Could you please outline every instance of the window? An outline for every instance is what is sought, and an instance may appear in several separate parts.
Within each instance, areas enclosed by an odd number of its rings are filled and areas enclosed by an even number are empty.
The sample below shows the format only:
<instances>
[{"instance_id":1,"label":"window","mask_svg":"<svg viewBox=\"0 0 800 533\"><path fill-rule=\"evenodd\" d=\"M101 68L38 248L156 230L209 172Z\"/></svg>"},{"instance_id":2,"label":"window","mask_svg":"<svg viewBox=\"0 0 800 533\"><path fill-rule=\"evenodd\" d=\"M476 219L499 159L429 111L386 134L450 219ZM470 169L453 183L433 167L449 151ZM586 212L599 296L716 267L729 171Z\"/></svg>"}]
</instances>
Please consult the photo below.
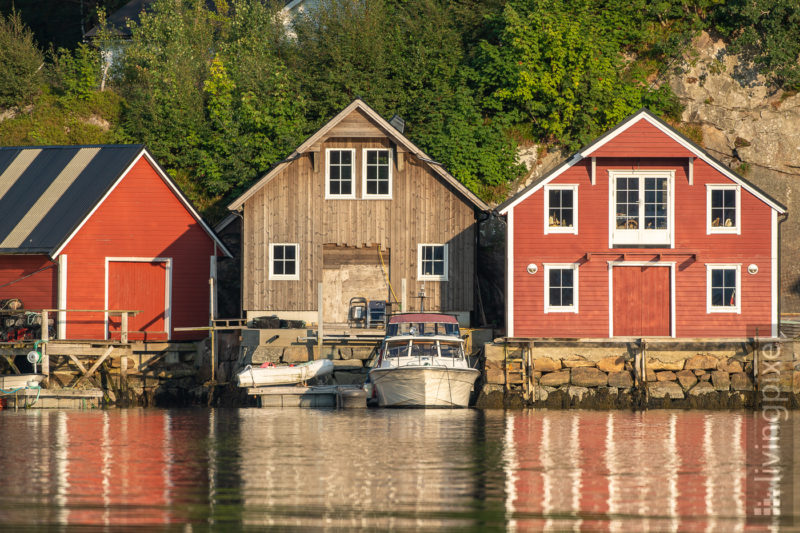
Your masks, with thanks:
<instances>
[{"instance_id":1,"label":"window","mask_svg":"<svg viewBox=\"0 0 800 533\"><path fill-rule=\"evenodd\" d=\"M740 187L737 185L707 185L707 233L731 233L740 234Z\"/></svg>"},{"instance_id":2,"label":"window","mask_svg":"<svg viewBox=\"0 0 800 533\"><path fill-rule=\"evenodd\" d=\"M391 166L392 158L390 149L364 149L363 176L363 198L378 198L391 199L392 191L392 181Z\"/></svg>"},{"instance_id":3,"label":"window","mask_svg":"<svg viewBox=\"0 0 800 533\"><path fill-rule=\"evenodd\" d=\"M545 264L545 281L544 296L545 313L554 312L578 312L578 267L576 264L554 265Z\"/></svg>"},{"instance_id":4,"label":"window","mask_svg":"<svg viewBox=\"0 0 800 533\"><path fill-rule=\"evenodd\" d=\"M326 198L355 198L354 181L354 171L355 149L327 149L326 182Z\"/></svg>"},{"instance_id":5,"label":"window","mask_svg":"<svg viewBox=\"0 0 800 533\"><path fill-rule=\"evenodd\" d=\"M270 266L269 279L274 280L299 280L299 274L298 244L270 244Z\"/></svg>"},{"instance_id":6,"label":"window","mask_svg":"<svg viewBox=\"0 0 800 533\"><path fill-rule=\"evenodd\" d=\"M741 308L740 303L740 265L707 265L707 312L724 312L739 313Z\"/></svg>"},{"instance_id":7,"label":"window","mask_svg":"<svg viewBox=\"0 0 800 533\"><path fill-rule=\"evenodd\" d=\"M611 180L612 234L612 246L665 245L672 245L672 205L671 185L674 175L673 171L610 171Z\"/></svg>"},{"instance_id":8,"label":"window","mask_svg":"<svg viewBox=\"0 0 800 533\"><path fill-rule=\"evenodd\" d=\"M577 234L578 230L577 226L578 222L577 199L577 185L547 185L545 188L545 226L544 233L570 233Z\"/></svg>"},{"instance_id":9,"label":"window","mask_svg":"<svg viewBox=\"0 0 800 533\"><path fill-rule=\"evenodd\" d=\"M431 280L446 281L448 277L448 253L446 244L418 244L418 280Z\"/></svg>"}]
</instances>

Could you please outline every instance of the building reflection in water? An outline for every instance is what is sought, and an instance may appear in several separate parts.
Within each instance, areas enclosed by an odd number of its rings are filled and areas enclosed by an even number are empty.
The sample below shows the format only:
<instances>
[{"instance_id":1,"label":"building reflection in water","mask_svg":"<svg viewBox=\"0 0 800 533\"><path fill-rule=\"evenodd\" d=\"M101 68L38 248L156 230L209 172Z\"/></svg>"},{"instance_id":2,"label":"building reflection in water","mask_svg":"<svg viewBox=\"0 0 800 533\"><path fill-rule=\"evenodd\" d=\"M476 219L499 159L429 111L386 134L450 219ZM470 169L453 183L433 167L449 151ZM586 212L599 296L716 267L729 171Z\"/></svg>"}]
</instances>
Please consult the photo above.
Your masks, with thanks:
<instances>
[{"instance_id":1,"label":"building reflection in water","mask_svg":"<svg viewBox=\"0 0 800 533\"><path fill-rule=\"evenodd\" d=\"M507 521L512 530L555 530L578 529L608 531L646 530L665 531L742 531L758 525L747 519L747 500L764 497L751 491L767 491L753 482L754 464L748 464L748 447L754 445L752 437L767 423L755 413L651 411L642 413L612 412L550 411L522 414L509 414L506 419L505 456Z\"/></svg>"}]
</instances>

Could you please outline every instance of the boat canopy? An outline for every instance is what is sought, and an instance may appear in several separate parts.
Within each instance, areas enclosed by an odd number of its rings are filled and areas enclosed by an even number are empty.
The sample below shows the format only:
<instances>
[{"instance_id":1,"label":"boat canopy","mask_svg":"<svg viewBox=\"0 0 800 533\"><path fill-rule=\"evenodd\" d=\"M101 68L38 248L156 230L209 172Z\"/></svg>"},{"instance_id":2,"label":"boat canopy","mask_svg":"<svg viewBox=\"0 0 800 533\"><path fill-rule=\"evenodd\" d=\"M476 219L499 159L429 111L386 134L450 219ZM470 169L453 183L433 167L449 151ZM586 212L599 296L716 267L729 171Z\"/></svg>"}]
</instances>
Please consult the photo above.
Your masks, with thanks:
<instances>
[{"instance_id":1,"label":"boat canopy","mask_svg":"<svg viewBox=\"0 0 800 533\"><path fill-rule=\"evenodd\" d=\"M385 357L441 357L460 358L464 357L463 344L460 339L444 338L439 337L431 338L425 338L415 337L411 338L395 337L397 338L387 339L384 349L384 353Z\"/></svg>"},{"instance_id":2,"label":"boat canopy","mask_svg":"<svg viewBox=\"0 0 800 533\"><path fill-rule=\"evenodd\" d=\"M454 316L450 315L434 313L406 313L390 317L386 330L386 336L410 335L419 336L430 336L439 335L460 337L460 332L458 322Z\"/></svg>"}]
</instances>

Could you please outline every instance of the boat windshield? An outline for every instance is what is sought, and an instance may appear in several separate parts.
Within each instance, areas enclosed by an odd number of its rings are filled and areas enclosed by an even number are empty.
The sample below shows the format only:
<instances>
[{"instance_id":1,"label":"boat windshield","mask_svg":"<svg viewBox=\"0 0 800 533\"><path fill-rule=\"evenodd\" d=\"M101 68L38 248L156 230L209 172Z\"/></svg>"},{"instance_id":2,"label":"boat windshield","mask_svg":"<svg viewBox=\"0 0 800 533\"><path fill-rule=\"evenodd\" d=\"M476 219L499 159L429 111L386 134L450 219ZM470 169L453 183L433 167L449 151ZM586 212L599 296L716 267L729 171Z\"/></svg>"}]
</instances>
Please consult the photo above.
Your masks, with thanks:
<instances>
[{"instance_id":1,"label":"boat windshield","mask_svg":"<svg viewBox=\"0 0 800 533\"><path fill-rule=\"evenodd\" d=\"M445 336L454 336L458 337L460 334L458 324L453 323L429 322L402 322L404 323L390 324L387 327L387 336L411 335L432 336L436 335Z\"/></svg>"},{"instance_id":2,"label":"boat windshield","mask_svg":"<svg viewBox=\"0 0 800 533\"><path fill-rule=\"evenodd\" d=\"M407 341L395 341L387 343L385 350L385 357L441 357L458 358L463 356L461 343L436 340L432 340L428 341L424 340L415 339Z\"/></svg>"}]
</instances>

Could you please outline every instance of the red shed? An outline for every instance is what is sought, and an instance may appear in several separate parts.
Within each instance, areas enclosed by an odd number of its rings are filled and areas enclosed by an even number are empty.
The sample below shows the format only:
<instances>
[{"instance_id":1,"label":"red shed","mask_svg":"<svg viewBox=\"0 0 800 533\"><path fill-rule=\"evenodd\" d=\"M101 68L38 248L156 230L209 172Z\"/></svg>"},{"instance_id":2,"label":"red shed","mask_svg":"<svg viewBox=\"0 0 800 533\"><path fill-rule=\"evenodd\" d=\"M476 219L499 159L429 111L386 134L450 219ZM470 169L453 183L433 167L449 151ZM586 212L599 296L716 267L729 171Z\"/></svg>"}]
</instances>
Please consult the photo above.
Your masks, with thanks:
<instances>
[{"instance_id":1,"label":"red shed","mask_svg":"<svg viewBox=\"0 0 800 533\"><path fill-rule=\"evenodd\" d=\"M709 337L778 336L778 225L785 208L648 111L642 109L497 208L507 219L507 335L511 337Z\"/></svg>"},{"instance_id":2,"label":"red shed","mask_svg":"<svg viewBox=\"0 0 800 533\"><path fill-rule=\"evenodd\" d=\"M229 253L178 188L142 145L108 145L0 148L0 298L20 298L26 309L115 310L135 310L142 311L128 322L132 340L190 339L206 336L198 333L174 332L176 327L206 326L209 315L209 277L215 276L216 255ZM119 318L104 312L58 312L57 337L63 339L108 339L119 335Z\"/></svg>"}]
</instances>

